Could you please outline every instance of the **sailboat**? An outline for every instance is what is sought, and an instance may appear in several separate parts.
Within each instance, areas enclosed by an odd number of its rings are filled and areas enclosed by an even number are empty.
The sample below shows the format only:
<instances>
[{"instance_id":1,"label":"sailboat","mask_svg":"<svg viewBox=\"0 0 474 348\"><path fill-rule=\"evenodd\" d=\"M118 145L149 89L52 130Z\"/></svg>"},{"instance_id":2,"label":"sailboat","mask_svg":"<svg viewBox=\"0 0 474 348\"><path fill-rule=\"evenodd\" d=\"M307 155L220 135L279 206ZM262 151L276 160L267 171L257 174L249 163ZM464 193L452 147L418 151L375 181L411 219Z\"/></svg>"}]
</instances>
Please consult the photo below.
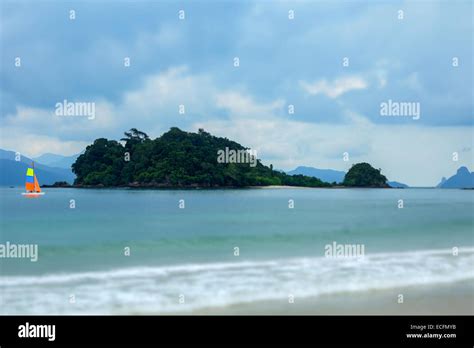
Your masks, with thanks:
<instances>
[{"instance_id":1,"label":"sailboat","mask_svg":"<svg viewBox=\"0 0 474 348\"><path fill-rule=\"evenodd\" d=\"M36 176L34 170L34 162L32 162L32 166L27 168L25 186L26 192L25 192L21 194L27 197L38 197L45 194L46 193L42 192Z\"/></svg>"}]
</instances>

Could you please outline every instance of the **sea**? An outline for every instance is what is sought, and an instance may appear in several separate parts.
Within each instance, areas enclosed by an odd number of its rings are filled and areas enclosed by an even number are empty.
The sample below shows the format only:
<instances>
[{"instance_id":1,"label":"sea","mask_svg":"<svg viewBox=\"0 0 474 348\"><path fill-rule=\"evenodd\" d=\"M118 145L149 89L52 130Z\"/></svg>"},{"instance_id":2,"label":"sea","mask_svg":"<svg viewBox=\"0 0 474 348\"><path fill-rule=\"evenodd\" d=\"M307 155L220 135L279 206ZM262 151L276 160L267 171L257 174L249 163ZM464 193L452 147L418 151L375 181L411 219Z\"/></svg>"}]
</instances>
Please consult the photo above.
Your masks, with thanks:
<instances>
[{"instance_id":1,"label":"sea","mask_svg":"<svg viewBox=\"0 0 474 348\"><path fill-rule=\"evenodd\" d=\"M0 314L169 314L192 313L204 308L226 308L266 301L287 302L289 298L316 298L330 294L360 295L371 291L472 281L474 276L474 191L446 189L355 189L290 188L171 190L45 188L46 195L29 199L20 194L24 189L3 187L0 191L0 244L36 245L39 259L0 257ZM363 255L328 255L327 251L334 245L363 246Z\"/></svg>"}]
</instances>

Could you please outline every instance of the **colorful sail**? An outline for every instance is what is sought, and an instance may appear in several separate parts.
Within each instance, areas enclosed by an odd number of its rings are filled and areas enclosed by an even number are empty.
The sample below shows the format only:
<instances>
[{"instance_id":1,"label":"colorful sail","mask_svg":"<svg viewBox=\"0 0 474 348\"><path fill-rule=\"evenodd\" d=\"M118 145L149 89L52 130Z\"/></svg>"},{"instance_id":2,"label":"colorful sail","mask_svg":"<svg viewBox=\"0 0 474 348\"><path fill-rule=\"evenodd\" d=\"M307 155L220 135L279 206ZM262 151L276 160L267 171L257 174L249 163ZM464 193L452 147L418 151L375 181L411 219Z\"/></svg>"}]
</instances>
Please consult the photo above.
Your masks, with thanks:
<instances>
[{"instance_id":1,"label":"colorful sail","mask_svg":"<svg viewBox=\"0 0 474 348\"><path fill-rule=\"evenodd\" d=\"M26 174L26 182L25 187L27 192L33 192L35 189L35 178L34 169L32 168L28 168Z\"/></svg>"},{"instance_id":2,"label":"colorful sail","mask_svg":"<svg viewBox=\"0 0 474 348\"><path fill-rule=\"evenodd\" d=\"M34 165L33 163L33 167L29 167L27 170L26 175L26 180L25 187L27 192L34 192L38 193L41 192L41 189L38 181L35 174L34 169Z\"/></svg>"},{"instance_id":3,"label":"colorful sail","mask_svg":"<svg viewBox=\"0 0 474 348\"><path fill-rule=\"evenodd\" d=\"M34 191L39 193L40 191L41 193L41 189L39 185L38 181L36 177L36 175L34 175Z\"/></svg>"},{"instance_id":4,"label":"colorful sail","mask_svg":"<svg viewBox=\"0 0 474 348\"><path fill-rule=\"evenodd\" d=\"M44 195L44 192L42 192L37 178L35 172L34 167L34 163L33 161L31 167L27 168L26 176L26 180L25 184L26 192L22 193L23 196L30 198L35 198Z\"/></svg>"}]
</instances>

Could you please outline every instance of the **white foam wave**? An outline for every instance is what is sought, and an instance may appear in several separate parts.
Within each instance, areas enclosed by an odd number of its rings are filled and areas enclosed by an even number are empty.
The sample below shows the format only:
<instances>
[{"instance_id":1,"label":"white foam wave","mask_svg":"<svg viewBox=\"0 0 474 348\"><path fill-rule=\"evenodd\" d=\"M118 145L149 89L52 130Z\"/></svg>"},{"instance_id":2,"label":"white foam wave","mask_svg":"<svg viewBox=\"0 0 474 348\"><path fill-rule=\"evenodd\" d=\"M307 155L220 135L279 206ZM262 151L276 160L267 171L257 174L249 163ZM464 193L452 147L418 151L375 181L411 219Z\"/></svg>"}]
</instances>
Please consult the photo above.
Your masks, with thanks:
<instances>
[{"instance_id":1,"label":"white foam wave","mask_svg":"<svg viewBox=\"0 0 474 348\"><path fill-rule=\"evenodd\" d=\"M457 256L453 256L451 249L371 254L361 259L299 258L264 261L249 261L222 263L193 264L153 267L137 267L103 271L66 274L53 274L41 276L0 276L0 292L2 296L2 313L7 314L62 314L85 313L108 314L135 313L162 313L188 311L206 307L225 306L237 303L267 300L286 300L289 293L300 298L342 292L360 291L426 284L454 282L474 278L474 248L460 248ZM69 303L69 295L74 293L76 300L74 304ZM180 294L185 295L185 304L178 303Z\"/></svg>"}]
</instances>

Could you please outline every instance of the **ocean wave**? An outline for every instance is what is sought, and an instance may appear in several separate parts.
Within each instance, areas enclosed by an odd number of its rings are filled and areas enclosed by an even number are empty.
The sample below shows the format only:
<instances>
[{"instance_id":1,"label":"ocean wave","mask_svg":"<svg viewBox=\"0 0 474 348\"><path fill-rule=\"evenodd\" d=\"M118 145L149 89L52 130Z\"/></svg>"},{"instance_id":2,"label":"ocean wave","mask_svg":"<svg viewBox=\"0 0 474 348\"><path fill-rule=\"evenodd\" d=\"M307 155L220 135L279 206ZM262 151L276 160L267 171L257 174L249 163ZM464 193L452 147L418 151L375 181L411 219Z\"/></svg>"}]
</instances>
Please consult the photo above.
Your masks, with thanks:
<instances>
[{"instance_id":1,"label":"ocean wave","mask_svg":"<svg viewBox=\"0 0 474 348\"><path fill-rule=\"evenodd\" d=\"M270 300L287 301L289 293L297 298L314 297L326 294L384 289L418 285L455 282L474 278L474 247L459 248L459 254L454 256L451 249L369 254L359 259L312 257L271 260L191 264L151 267L133 267L102 271L34 276L0 276L0 292L2 296L1 314L75 314L176 313L210 307L219 307L240 303ZM75 303L68 302L73 293L75 297Z\"/></svg>"}]
</instances>

